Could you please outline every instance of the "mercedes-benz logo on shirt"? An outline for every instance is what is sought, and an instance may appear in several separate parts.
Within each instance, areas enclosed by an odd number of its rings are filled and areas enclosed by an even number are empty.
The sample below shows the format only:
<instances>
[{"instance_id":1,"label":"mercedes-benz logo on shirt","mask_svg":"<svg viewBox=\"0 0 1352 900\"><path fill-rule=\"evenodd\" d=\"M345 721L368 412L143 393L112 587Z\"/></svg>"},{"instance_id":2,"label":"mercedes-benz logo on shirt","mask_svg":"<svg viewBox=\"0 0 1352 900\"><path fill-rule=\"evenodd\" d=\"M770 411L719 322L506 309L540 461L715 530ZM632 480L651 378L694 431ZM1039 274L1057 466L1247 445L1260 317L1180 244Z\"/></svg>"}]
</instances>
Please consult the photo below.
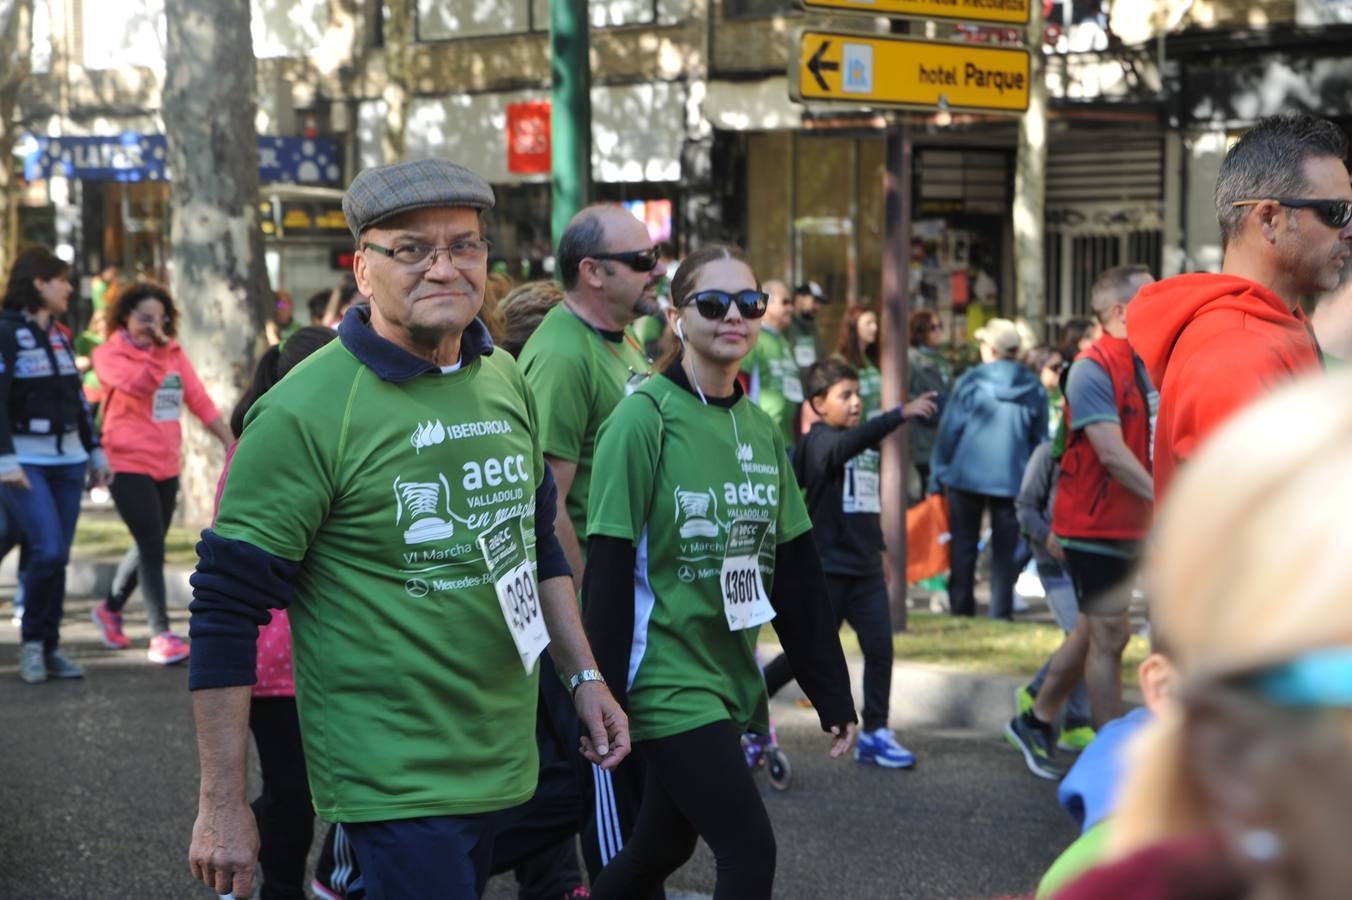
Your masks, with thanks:
<instances>
[{"instance_id":1,"label":"mercedes-benz logo on shirt","mask_svg":"<svg viewBox=\"0 0 1352 900\"><path fill-rule=\"evenodd\" d=\"M683 565L678 568L677 574L679 579L684 582L689 583L695 580L696 574L692 567L687 565Z\"/></svg>"},{"instance_id":2,"label":"mercedes-benz logo on shirt","mask_svg":"<svg viewBox=\"0 0 1352 900\"><path fill-rule=\"evenodd\" d=\"M421 579L415 578L406 581L405 586L406 592L411 596L415 598L422 598L427 596L430 592L430 588L427 582Z\"/></svg>"}]
</instances>

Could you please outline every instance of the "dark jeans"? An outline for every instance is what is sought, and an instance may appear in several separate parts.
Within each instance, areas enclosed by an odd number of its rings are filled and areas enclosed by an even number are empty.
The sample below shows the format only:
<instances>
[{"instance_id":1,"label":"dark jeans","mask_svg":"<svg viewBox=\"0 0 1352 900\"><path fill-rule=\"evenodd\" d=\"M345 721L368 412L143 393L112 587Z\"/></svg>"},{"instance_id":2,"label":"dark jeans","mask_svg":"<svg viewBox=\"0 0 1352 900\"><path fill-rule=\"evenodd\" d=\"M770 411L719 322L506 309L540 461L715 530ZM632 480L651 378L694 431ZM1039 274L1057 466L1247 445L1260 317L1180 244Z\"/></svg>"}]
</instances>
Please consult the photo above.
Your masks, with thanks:
<instances>
[{"instance_id":1,"label":"dark jeans","mask_svg":"<svg viewBox=\"0 0 1352 900\"><path fill-rule=\"evenodd\" d=\"M442 900L478 900L488 880L493 846L493 817L489 815L468 816L432 816L379 822L343 823L343 828L356 854L361 872L360 887L355 887L348 892L348 900L403 900L407 898L438 898Z\"/></svg>"},{"instance_id":2,"label":"dark jeans","mask_svg":"<svg viewBox=\"0 0 1352 900\"><path fill-rule=\"evenodd\" d=\"M577 855L577 836L584 823L583 782L591 779L588 763L577 752L580 725L568 687L557 678L540 677L536 722L536 740L540 757L539 779L535 794L526 804L496 813L492 873L514 871L518 886L518 900L557 900L583 883ZM553 664L547 650L540 661L542 672L553 672Z\"/></svg>"},{"instance_id":3,"label":"dark jeans","mask_svg":"<svg viewBox=\"0 0 1352 900\"><path fill-rule=\"evenodd\" d=\"M864 658L863 692L864 696L863 729L869 731L887 727L894 652L886 585L881 573L868 576L851 576L826 573L826 583L837 627L847 620L856 633ZM794 677L787 655L782 654L765 666L764 673L768 693L772 696Z\"/></svg>"},{"instance_id":4,"label":"dark jeans","mask_svg":"<svg viewBox=\"0 0 1352 900\"><path fill-rule=\"evenodd\" d=\"M1011 619L1013 615L1013 589L1017 575L1015 559L1019 530L1013 498L979 494L948 487L945 492L949 508L951 571L949 586L950 609L954 615L972 616L975 612L974 582L983 511L989 508L992 531L991 542L992 560L990 617L994 619Z\"/></svg>"},{"instance_id":5,"label":"dark jeans","mask_svg":"<svg viewBox=\"0 0 1352 900\"><path fill-rule=\"evenodd\" d=\"M643 803L634 832L622 851L601 873L591 890L594 900L628 900L649 894L692 855L698 838L704 838L716 860L715 900L770 900L776 864L776 844L770 820L743 753L740 734L730 721L725 720L666 738L635 743L635 750L647 763Z\"/></svg>"},{"instance_id":6,"label":"dark jeans","mask_svg":"<svg viewBox=\"0 0 1352 900\"><path fill-rule=\"evenodd\" d=\"M117 510L130 531L135 542L122 559L115 574L107 601L110 611L120 612L139 583L142 598L152 634L159 634L170 630L168 617L164 569L165 537L175 510L179 481L177 476L159 482L144 474L123 473L116 475L110 489Z\"/></svg>"},{"instance_id":7,"label":"dark jeans","mask_svg":"<svg viewBox=\"0 0 1352 900\"><path fill-rule=\"evenodd\" d=\"M262 776L262 791L252 804L260 838L259 863L263 877L260 900L303 900L305 896L305 875L308 855L313 834L314 813L309 789L295 697L253 698L248 721L256 744Z\"/></svg>"},{"instance_id":8,"label":"dark jeans","mask_svg":"<svg viewBox=\"0 0 1352 900\"><path fill-rule=\"evenodd\" d=\"M41 641L47 651L57 647L64 602L66 570L85 483L86 463L59 465L22 465L31 486L30 490L8 485L0 485L0 499L13 524L17 523L28 543L29 557L21 577L25 606L21 633L23 642Z\"/></svg>"}]
</instances>

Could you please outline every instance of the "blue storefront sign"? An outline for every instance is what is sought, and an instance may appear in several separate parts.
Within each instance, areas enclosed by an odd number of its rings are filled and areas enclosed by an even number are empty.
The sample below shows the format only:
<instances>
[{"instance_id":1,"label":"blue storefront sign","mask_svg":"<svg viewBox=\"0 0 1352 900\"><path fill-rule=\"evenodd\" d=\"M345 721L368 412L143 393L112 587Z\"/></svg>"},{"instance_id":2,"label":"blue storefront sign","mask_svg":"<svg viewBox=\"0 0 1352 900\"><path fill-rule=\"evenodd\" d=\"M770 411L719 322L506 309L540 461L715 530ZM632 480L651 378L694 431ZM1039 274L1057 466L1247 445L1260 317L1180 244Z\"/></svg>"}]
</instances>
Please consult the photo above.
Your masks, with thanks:
<instances>
[{"instance_id":1,"label":"blue storefront sign","mask_svg":"<svg viewBox=\"0 0 1352 900\"><path fill-rule=\"evenodd\" d=\"M24 163L24 177L30 181L55 175L90 181L119 181L126 182L170 180L167 139L162 135L148 135L127 132L119 135L86 137L30 137ZM261 182L325 185L339 183L342 169L337 142L327 138L258 136L258 148L260 160L259 175Z\"/></svg>"}]
</instances>

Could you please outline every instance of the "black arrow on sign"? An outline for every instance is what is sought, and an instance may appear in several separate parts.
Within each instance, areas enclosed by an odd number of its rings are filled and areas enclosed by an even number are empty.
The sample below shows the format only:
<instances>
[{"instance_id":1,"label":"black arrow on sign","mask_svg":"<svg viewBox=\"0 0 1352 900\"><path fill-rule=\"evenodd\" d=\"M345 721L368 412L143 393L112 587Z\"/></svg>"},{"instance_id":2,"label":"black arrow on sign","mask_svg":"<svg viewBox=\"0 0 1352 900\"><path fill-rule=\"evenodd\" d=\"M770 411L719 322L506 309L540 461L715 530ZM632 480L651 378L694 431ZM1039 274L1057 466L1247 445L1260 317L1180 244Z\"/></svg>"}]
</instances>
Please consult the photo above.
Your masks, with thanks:
<instances>
[{"instance_id":1,"label":"black arrow on sign","mask_svg":"<svg viewBox=\"0 0 1352 900\"><path fill-rule=\"evenodd\" d=\"M822 42L809 61L807 67L809 72L814 76L822 91L829 91L830 89L822 74L823 71L839 71L840 66L838 62L829 62L822 59L825 52L831 45L831 41L827 40Z\"/></svg>"}]
</instances>

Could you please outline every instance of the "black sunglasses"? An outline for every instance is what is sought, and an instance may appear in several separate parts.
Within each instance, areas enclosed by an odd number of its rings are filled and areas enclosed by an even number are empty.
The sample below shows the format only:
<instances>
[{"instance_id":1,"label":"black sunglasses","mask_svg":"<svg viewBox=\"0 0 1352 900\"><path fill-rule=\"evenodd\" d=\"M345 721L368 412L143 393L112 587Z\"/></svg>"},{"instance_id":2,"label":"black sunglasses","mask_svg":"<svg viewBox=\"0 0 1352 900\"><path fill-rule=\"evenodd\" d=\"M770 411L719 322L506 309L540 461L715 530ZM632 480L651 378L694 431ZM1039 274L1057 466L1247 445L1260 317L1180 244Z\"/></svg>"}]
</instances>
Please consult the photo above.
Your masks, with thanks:
<instances>
[{"instance_id":1,"label":"black sunglasses","mask_svg":"<svg viewBox=\"0 0 1352 900\"><path fill-rule=\"evenodd\" d=\"M1324 224L1333 229L1342 229L1352 222L1352 201L1345 200L1288 198L1269 198L1280 205L1292 208L1313 208ZM1253 206L1265 202L1261 200L1243 200L1231 203L1233 207Z\"/></svg>"},{"instance_id":2,"label":"black sunglasses","mask_svg":"<svg viewBox=\"0 0 1352 900\"><path fill-rule=\"evenodd\" d=\"M659 260L659 251L655 246L644 250L589 254L589 258L600 260L607 260L620 262L636 272L648 272L655 268Z\"/></svg>"},{"instance_id":3,"label":"black sunglasses","mask_svg":"<svg viewBox=\"0 0 1352 900\"><path fill-rule=\"evenodd\" d=\"M766 311L769 297L767 293L755 290L745 290L734 293L715 289L710 289L690 295L680 306L685 306L693 304L703 318L711 320L720 320L725 317L731 305L735 303L741 316L748 319L757 319L763 316Z\"/></svg>"}]
</instances>

